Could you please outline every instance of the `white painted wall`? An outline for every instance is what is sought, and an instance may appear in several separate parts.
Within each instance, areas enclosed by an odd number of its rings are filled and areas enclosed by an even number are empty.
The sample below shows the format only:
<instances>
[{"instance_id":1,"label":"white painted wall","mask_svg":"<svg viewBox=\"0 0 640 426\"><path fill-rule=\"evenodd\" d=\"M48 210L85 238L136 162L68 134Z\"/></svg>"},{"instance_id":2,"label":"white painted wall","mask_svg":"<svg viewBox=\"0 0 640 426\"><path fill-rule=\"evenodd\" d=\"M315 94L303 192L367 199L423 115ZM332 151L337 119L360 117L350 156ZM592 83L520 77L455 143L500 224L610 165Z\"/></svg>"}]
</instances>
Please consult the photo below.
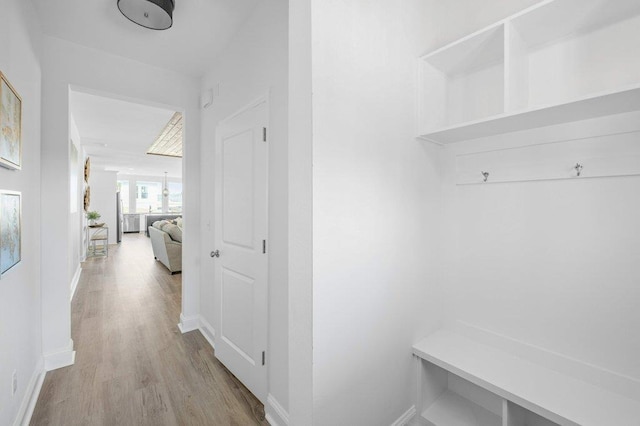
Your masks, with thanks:
<instances>
[{"instance_id":1,"label":"white painted wall","mask_svg":"<svg viewBox=\"0 0 640 426\"><path fill-rule=\"evenodd\" d=\"M268 0L260 3L224 52L203 79L201 89L206 90L220 84L220 96L215 99L212 106L202 111L202 221L203 225L202 252L209 253L213 249L213 203L214 173L211 166L214 162L214 143L217 123L260 96L269 93L269 111L270 115L269 138L269 337L268 359L269 392L286 411L288 404L288 379L287 262L288 251L287 192L287 54L288 2L283 0ZM207 322L217 329L218 318L213 279L213 260L206 257L202 265L201 313ZM272 406L266 405L267 412L273 414Z\"/></svg>"},{"instance_id":2,"label":"white painted wall","mask_svg":"<svg viewBox=\"0 0 640 426\"><path fill-rule=\"evenodd\" d=\"M428 3L420 0L398 1L316 1L312 3L313 73L313 354L314 425L390 425L412 406L415 395L415 369L411 353L412 344L440 325L441 307L438 284L440 255L441 185L438 148L414 140L414 108L416 85L416 59L423 51L429 34L425 19L429 14Z\"/></svg>"},{"instance_id":3,"label":"white painted wall","mask_svg":"<svg viewBox=\"0 0 640 426\"><path fill-rule=\"evenodd\" d=\"M41 36L36 15L31 3L18 0L1 1L3 23L0 28L0 69L22 97L22 116L23 166L21 171L13 171L0 167L0 189L22 191L22 261L4 275L0 281L0 424L9 425L21 420L29 401L30 394L42 369L40 266L40 176L41 68L39 56L41 51ZM17 372L18 388L16 395L11 396L11 383L13 370ZM67 198L65 212L69 211L69 202Z\"/></svg>"},{"instance_id":4,"label":"white painted wall","mask_svg":"<svg viewBox=\"0 0 640 426\"><path fill-rule=\"evenodd\" d=\"M288 219L289 254L288 258L289 300L288 304L289 324L289 389L294 389L289 398L289 425L313 425L313 207L313 158L312 67L311 0L289 2L289 103L288 120L289 140L295 143L288 143L288 184L289 196Z\"/></svg>"},{"instance_id":5,"label":"white painted wall","mask_svg":"<svg viewBox=\"0 0 640 426\"><path fill-rule=\"evenodd\" d=\"M51 37L45 36L43 40L43 85L42 95L43 111L48 112L43 118L42 127L44 138L42 144L42 204L48 213L42 217L42 250L44 254L41 267L48 272L43 278L42 287L43 298L48 301L43 306L43 347L46 359L50 360L49 369L72 363L73 343L70 338L69 285L73 274L68 261L69 254L56 248L67 247L70 236L68 221L69 175L68 145L69 135L69 87L117 98L181 110L185 113L184 182L194 194L199 194L199 151L200 117L198 109L198 87L196 79ZM200 210L198 197L185 196L184 203L186 207L183 254L183 316L197 317L199 284L199 237Z\"/></svg>"},{"instance_id":6,"label":"white painted wall","mask_svg":"<svg viewBox=\"0 0 640 426\"><path fill-rule=\"evenodd\" d=\"M73 116L70 114L69 128L70 136L70 144L73 143L77 151L77 161L75 169L75 185L70 184L70 211L69 216L70 246L69 267L72 277L84 257L83 244L84 240L82 235L84 219L84 209L83 200L85 183L84 182L84 157L81 143L81 139ZM71 202L75 206L75 212L71 207ZM70 173L73 167L70 163ZM74 178L71 175L70 180Z\"/></svg>"},{"instance_id":7,"label":"white painted wall","mask_svg":"<svg viewBox=\"0 0 640 426\"><path fill-rule=\"evenodd\" d=\"M117 172L113 171L102 171L92 170L89 181L91 192L91 197L89 211L98 211L102 217L96 222L104 222L109 229L109 244L117 244L116 228L117 224L116 219L116 203L117 181Z\"/></svg>"}]
</instances>

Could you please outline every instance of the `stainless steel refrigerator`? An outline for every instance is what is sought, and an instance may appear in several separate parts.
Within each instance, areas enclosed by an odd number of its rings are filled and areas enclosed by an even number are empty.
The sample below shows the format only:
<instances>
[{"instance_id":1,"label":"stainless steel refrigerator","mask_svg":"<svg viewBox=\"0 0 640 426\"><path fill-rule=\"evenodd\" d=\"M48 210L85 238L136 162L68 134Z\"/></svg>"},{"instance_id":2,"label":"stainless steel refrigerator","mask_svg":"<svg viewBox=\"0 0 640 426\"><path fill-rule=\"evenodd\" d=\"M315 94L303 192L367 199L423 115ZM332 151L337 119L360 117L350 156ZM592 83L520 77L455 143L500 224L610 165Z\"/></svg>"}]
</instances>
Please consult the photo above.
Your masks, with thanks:
<instances>
[{"instance_id":1,"label":"stainless steel refrigerator","mask_svg":"<svg viewBox=\"0 0 640 426\"><path fill-rule=\"evenodd\" d=\"M118 190L116 193L116 197L117 231L117 243L120 243L122 241L123 227L123 207L121 198L121 194Z\"/></svg>"}]
</instances>

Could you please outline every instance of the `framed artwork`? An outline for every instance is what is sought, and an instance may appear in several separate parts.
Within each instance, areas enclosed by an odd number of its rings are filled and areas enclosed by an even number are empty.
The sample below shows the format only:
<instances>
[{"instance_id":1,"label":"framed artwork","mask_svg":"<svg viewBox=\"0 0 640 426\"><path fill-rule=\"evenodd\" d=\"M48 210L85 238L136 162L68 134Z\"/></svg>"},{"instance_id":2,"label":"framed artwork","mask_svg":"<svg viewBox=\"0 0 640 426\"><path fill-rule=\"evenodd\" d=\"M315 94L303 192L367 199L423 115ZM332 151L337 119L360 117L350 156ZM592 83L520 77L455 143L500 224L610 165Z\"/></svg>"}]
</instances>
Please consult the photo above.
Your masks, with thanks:
<instances>
[{"instance_id":1,"label":"framed artwork","mask_svg":"<svg viewBox=\"0 0 640 426\"><path fill-rule=\"evenodd\" d=\"M84 179L86 183L89 183L90 171L90 157L87 157L84 164Z\"/></svg>"},{"instance_id":2,"label":"framed artwork","mask_svg":"<svg viewBox=\"0 0 640 426\"><path fill-rule=\"evenodd\" d=\"M0 278L11 268L21 261L21 192L0 190Z\"/></svg>"},{"instance_id":3,"label":"framed artwork","mask_svg":"<svg viewBox=\"0 0 640 426\"><path fill-rule=\"evenodd\" d=\"M22 105L22 101L16 90L14 89L4 75L0 71L0 165L7 168L20 170L22 166L22 135L21 131Z\"/></svg>"},{"instance_id":4,"label":"framed artwork","mask_svg":"<svg viewBox=\"0 0 640 426\"><path fill-rule=\"evenodd\" d=\"M88 185L85 189L84 196L84 211L87 212L89 208L90 204L90 188Z\"/></svg>"}]
</instances>

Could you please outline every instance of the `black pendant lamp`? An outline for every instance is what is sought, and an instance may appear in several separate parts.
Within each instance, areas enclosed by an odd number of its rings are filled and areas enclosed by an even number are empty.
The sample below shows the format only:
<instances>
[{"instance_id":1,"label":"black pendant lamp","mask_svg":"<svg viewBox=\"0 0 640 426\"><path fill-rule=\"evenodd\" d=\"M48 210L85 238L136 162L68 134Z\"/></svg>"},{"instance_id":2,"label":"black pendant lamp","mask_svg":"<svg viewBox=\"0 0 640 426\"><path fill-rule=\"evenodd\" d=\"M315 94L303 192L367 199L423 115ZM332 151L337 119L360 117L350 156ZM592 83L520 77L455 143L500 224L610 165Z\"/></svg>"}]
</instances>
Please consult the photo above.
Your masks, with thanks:
<instances>
[{"instance_id":1,"label":"black pendant lamp","mask_svg":"<svg viewBox=\"0 0 640 426\"><path fill-rule=\"evenodd\" d=\"M118 0L117 4L119 9L124 16L135 23L146 28L157 30L164 30L170 28L173 22L172 16L175 5L174 0Z\"/></svg>"}]
</instances>

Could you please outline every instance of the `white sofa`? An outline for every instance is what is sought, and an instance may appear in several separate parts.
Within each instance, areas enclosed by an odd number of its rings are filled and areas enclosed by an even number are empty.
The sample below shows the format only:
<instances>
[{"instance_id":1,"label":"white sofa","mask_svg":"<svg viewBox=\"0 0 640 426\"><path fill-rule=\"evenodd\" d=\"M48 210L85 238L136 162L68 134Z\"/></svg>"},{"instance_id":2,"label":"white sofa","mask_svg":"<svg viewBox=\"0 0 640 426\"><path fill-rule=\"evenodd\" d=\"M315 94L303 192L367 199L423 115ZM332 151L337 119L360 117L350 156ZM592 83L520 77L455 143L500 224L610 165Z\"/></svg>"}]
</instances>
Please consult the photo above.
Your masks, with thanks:
<instances>
[{"instance_id":1,"label":"white sofa","mask_svg":"<svg viewBox=\"0 0 640 426\"><path fill-rule=\"evenodd\" d=\"M162 230L152 226L149 226L148 230L155 258L167 267L172 274L182 271L182 243L178 241L174 241L168 233Z\"/></svg>"}]
</instances>

